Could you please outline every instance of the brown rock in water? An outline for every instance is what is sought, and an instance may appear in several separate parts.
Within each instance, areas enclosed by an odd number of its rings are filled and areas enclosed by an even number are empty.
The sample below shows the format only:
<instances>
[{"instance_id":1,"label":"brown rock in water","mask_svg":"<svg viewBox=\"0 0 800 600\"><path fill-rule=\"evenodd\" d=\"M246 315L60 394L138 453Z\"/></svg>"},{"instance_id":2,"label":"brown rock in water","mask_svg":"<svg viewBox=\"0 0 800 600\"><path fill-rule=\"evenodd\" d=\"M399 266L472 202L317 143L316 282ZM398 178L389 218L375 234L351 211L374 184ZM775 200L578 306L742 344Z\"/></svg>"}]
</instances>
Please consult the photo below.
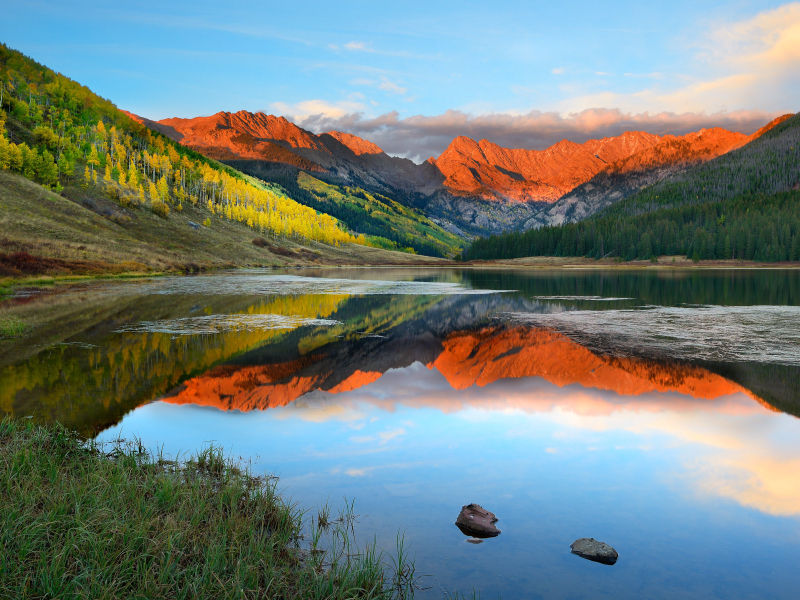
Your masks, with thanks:
<instances>
[{"instance_id":1,"label":"brown rock in water","mask_svg":"<svg viewBox=\"0 0 800 600\"><path fill-rule=\"evenodd\" d=\"M597 541L592 538L582 538L577 540L570 545L572 553L588 560L604 564L611 565L615 564L619 556L616 550L607 544L602 542Z\"/></svg>"},{"instance_id":2,"label":"brown rock in water","mask_svg":"<svg viewBox=\"0 0 800 600\"><path fill-rule=\"evenodd\" d=\"M494 524L498 521L497 517L493 513L486 510L479 505L472 503L462 507L455 523L462 532L466 535L481 539L494 537L498 536L501 532Z\"/></svg>"}]
</instances>

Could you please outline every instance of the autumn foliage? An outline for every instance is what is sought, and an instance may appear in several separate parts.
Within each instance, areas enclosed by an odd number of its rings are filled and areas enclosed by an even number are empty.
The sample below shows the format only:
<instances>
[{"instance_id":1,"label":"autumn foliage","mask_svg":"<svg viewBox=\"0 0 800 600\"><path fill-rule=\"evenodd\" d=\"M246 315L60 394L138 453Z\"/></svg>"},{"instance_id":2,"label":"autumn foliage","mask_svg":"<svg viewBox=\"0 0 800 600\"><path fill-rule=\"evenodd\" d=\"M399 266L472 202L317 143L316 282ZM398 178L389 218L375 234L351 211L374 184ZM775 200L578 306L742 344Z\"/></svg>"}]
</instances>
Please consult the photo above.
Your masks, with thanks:
<instances>
[{"instance_id":1,"label":"autumn foliage","mask_svg":"<svg viewBox=\"0 0 800 600\"><path fill-rule=\"evenodd\" d=\"M0 168L17 172L59 192L63 184L74 180L84 186L101 186L110 196L126 207L146 206L159 216L167 218L171 211L180 211L186 202L221 218L242 223L268 236L317 241L335 245L346 243L365 243L364 237L351 235L332 217L296 202L276 186L269 186L206 158L136 123L110 103L73 81L0 44Z\"/></svg>"}]
</instances>

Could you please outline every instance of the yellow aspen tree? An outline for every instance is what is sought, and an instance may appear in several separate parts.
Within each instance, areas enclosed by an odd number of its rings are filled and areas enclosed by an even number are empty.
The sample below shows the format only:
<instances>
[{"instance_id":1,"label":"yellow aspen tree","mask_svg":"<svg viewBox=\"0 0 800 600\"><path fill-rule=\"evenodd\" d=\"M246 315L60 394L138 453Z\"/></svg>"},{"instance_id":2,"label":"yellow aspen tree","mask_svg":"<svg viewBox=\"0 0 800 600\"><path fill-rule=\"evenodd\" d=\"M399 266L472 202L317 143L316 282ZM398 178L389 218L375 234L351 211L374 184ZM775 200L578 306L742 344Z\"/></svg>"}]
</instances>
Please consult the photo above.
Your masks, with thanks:
<instances>
[{"instance_id":1,"label":"yellow aspen tree","mask_svg":"<svg viewBox=\"0 0 800 600\"><path fill-rule=\"evenodd\" d=\"M88 186L91 181L91 175L90 170L88 165L85 166L82 187L85 188Z\"/></svg>"},{"instance_id":2,"label":"yellow aspen tree","mask_svg":"<svg viewBox=\"0 0 800 600\"><path fill-rule=\"evenodd\" d=\"M103 179L106 183L110 183L112 181L111 170L110 162L106 163L105 171Z\"/></svg>"},{"instance_id":3,"label":"yellow aspen tree","mask_svg":"<svg viewBox=\"0 0 800 600\"><path fill-rule=\"evenodd\" d=\"M91 166L91 172L94 180L94 167L99 166L100 162L96 147L92 146L90 153L87 159L87 164Z\"/></svg>"},{"instance_id":4,"label":"yellow aspen tree","mask_svg":"<svg viewBox=\"0 0 800 600\"><path fill-rule=\"evenodd\" d=\"M150 180L149 185L148 194L151 202L159 202L159 195L158 190L155 184Z\"/></svg>"},{"instance_id":5,"label":"yellow aspen tree","mask_svg":"<svg viewBox=\"0 0 800 600\"><path fill-rule=\"evenodd\" d=\"M126 185L126 177L125 172L121 170L119 176L119 183L122 187Z\"/></svg>"},{"instance_id":6,"label":"yellow aspen tree","mask_svg":"<svg viewBox=\"0 0 800 600\"><path fill-rule=\"evenodd\" d=\"M95 185L97 182L97 174L94 170L91 174L92 180L92 181Z\"/></svg>"},{"instance_id":7,"label":"yellow aspen tree","mask_svg":"<svg viewBox=\"0 0 800 600\"><path fill-rule=\"evenodd\" d=\"M140 183L138 186L138 191L139 199L141 204L145 204L146 202L145 192L143 187Z\"/></svg>"},{"instance_id":8,"label":"yellow aspen tree","mask_svg":"<svg viewBox=\"0 0 800 600\"><path fill-rule=\"evenodd\" d=\"M162 176L157 185L157 189L160 199L165 202L169 202L169 187L165 176Z\"/></svg>"}]
</instances>

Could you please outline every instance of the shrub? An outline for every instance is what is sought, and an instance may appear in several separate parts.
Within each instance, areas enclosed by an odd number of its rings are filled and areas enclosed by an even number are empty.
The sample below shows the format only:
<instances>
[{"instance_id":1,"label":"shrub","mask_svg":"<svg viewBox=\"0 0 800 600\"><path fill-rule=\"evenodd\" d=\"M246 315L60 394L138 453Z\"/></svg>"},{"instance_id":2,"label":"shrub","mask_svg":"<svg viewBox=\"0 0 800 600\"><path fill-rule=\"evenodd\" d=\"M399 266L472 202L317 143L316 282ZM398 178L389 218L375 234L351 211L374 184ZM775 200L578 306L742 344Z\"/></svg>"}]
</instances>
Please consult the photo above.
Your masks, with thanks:
<instances>
[{"instance_id":1,"label":"shrub","mask_svg":"<svg viewBox=\"0 0 800 600\"><path fill-rule=\"evenodd\" d=\"M163 218L167 218L170 212L169 206L165 203L161 201L154 201L151 206L151 210L157 215Z\"/></svg>"}]
</instances>

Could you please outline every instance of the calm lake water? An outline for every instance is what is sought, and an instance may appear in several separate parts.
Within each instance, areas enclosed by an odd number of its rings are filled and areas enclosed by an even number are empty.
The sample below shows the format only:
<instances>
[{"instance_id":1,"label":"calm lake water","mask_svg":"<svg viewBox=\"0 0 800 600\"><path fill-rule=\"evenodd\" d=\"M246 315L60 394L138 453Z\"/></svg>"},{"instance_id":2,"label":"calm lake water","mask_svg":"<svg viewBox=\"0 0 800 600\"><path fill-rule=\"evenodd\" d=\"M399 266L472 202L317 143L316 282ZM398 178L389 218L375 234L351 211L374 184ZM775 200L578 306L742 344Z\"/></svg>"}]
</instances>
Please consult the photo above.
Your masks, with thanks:
<instances>
[{"instance_id":1,"label":"calm lake water","mask_svg":"<svg viewBox=\"0 0 800 600\"><path fill-rule=\"evenodd\" d=\"M44 421L57 420L103 441L136 436L174 456L215 443L251 462L256 471L277 474L286 497L311 510L328 503L335 510L354 499L359 538L392 551L398 532L404 534L425 588L417 598L442 598L442 590L481 591L483 598L798 598L800 576L800 272L785 270L667 271L500 271L409 269L308 269L293 271L257 271L124 282L94 282L46 292L20 294L0 303L0 313L15 314L37 325L28 337L0 342L0 411ZM501 536L472 545L454 524L462 504L477 503L498 515ZM611 567L571 555L569 544L584 536L612 544L621 558Z\"/></svg>"}]
</instances>

